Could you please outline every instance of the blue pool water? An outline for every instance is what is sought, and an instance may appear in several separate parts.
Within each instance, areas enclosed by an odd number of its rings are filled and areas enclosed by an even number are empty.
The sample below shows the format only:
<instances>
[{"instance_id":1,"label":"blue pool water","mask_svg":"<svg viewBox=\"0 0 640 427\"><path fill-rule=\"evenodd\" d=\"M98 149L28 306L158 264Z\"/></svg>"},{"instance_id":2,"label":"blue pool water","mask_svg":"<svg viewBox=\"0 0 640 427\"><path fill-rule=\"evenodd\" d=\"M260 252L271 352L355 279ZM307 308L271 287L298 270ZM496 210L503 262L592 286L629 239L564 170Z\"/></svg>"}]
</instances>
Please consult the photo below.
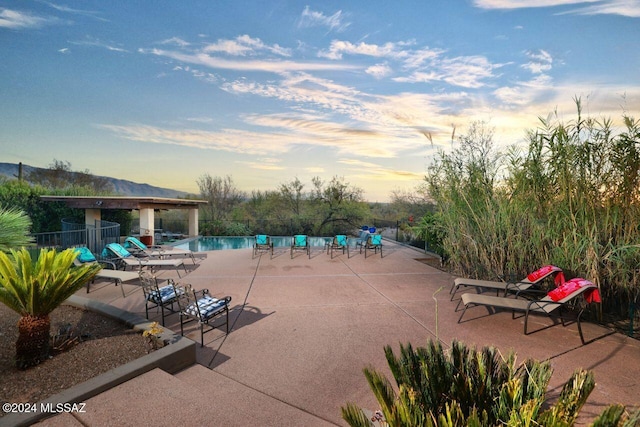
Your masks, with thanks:
<instances>
[{"instance_id":1,"label":"blue pool water","mask_svg":"<svg viewBox=\"0 0 640 427\"><path fill-rule=\"evenodd\" d=\"M245 237L225 237L215 236L213 237L201 237L176 245L177 248L184 249L188 249L194 251L206 251L232 249L240 249L253 248L255 241L255 236ZM275 247L290 247L292 242L292 236L270 236ZM329 237L309 237L310 247L324 247L327 241L333 240Z\"/></svg>"}]
</instances>

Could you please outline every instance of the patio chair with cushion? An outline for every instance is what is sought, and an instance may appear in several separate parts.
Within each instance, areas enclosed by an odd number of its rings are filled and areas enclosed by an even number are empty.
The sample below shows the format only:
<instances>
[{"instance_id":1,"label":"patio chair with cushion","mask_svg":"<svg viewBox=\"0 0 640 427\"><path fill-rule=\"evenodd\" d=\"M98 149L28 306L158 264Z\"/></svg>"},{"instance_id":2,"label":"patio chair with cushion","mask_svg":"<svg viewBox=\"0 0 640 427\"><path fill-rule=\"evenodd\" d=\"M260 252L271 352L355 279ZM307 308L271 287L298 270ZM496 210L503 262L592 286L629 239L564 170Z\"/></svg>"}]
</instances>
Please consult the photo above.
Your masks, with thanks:
<instances>
[{"instance_id":1,"label":"patio chair with cushion","mask_svg":"<svg viewBox=\"0 0 640 427\"><path fill-rule=\"evenodd\" d=\"M165 324L165 309L169 314L178 312L173 306L178 303L178 295L184 291L183 287L176 286L170 278L164 286L159 286L157 278L146 271L139 271L139 277L143 290L145 302L145 310L146 318L149 319L149 310L155 308L161 310L161 320L163 327Z\"/></svg>"},{"instance_id":2,"label":"patio chair with cushion","mask_svg":"<svg viewBox=\"0 0 640 427\"><path fill-rule=\"evenodd\" d=\"M169 257L174 257L191 258L194 264L196 264L194 253L190 250L186 249L181 249L166 245L158 245L148 246L138 239L132 236L128 236L125 240L122 246L135 256L157 258L163 259Z\"/></svg>"},{"instance_id":3,"label":"patio chair with cushion","mask_svg":"<svg viewBox=\"0 0 640 427\"><path fill-rule=\"evenodd\" d=\"M310 259L310 247L309 240L307 235L294 235L292 240L291 251L291 258L293 258L294 251L300 250L306 252Z\"/></svg>"},{"instance_id":4,"label":"patio chair with cushion","mask_svg":"<svg viewBox=\"0 0 640 427\"><path fill-rule=\"evenodd\" d=\"M341 250L343 254L349 250L348 245L348 240L346 235L336 235L332 240L327 243L327 253L331 255L331 258L333 258L333 250Z\"/></svg>"},{"instance_id":5,"label":"patio chair with cushion","mask_svg":"<svg viewBox=\"0 0 640 427\"><path fill-rule=\"evenodd\" d=\"M273 255L273 251L274 245L269 235L255 235L255 242L253 246L253 254L254 258L259 252L269 252L271 258Z\"/></svg>"},{"instance_id":6,"label":"patio chair with cushion","mask_svg":"<svg viewBox=\"0 0 640 427\"><path fill-rule=\"evenodd\" d=\"M103 267L97 274L93 280L86 283L86 292L89 293L90 289L90 284L94 282L97 277L114 281L116 286L120 285L121 291L124 299L126 296L122 284L130 281L139 280L139 274L132 272L118 270L115 263L107 260L98 260L92 252L86 247L76 247L75 250L78 254L77 258L73 261L75 265L80 265L90 263L100 263Z\"/></svg>"},{"instance_id":7,"label":"patio chair with cushion","mask_svg":"<svg viewBox=\"0 0 640 427\"><path fill-rule=\"evenodd\" d=\"M373 252L377 254L378 249L380 251L381 257L383 256L382 251L382 235L378 234L369 234L367 238L364 242L357 242L355 246L359 246L360 254L364 248L365 254L365 259L367 256L367 251L375 250Z\"/></svg>"},{"instance_id":8,"label":"patio chair with cushion","mask_svg":"<svg viewBox=\"0 0 640 427\"><path fill-rule=\"evenodd\" d=\"M171 267L175 268L178 275L180 277L179 267L183 267L186 274L187 270L183 258L156 259L148 258L139 258L134 256L121 245L117 243L111 243L106 245L103 251L103 258L108 259L112 259L121 264L125 271L127 266L132 268L137 267L140 272L143 267L149 267L152 271L156 268L163 267Z\"/></svg>"},{"instance_id":9,"label":"patio chair with cushion","mask_svg":"<svg viewBox=\"0 0 640 427\"><path fill-rule=\"evenodd\" d=\"M225 334L229 334L229 321L228 316L229 310L230 296L226 296L220 299L212 297L207 288L200 291L194 291L190 285L184 285L183 292L176 290L179 294L178 299L180 318L181 335L184 335L184 325L192 321L196 321L199 325L201 338L201 346L204 346L204 333L212 330L216 328L214 324L217 320L224 318ZM207 325L207 330L204 329Z\"/></svg>"},{"instance_id":10,"label":"patio chair with cushion","mask_svg":"<svg viewBox=\"0 0 640 427\"><path fill-rule=\"evenodd\" d=\"M478 290L485 289L497 290L498 295L502 290L504 297L510 292L516 292L539 291L539 286L546 278L553 277L556 286L563 284L565 281L563 272L561 268L551 265L547 265L529 274L521 280L516 282L480 280L460 277L456 278L450 290L452 301L457 291L462 287L476 287Z\"/></svg>"},{"instance_id":11,"label":"patio chair with cushion","mask_svg":"<svg viewBox=\"0 0 640 427\"><path fill-rule=\"evenodd\" d=\"M533 313L551 316L557 312L564 326L564 319L561 315L563 308L577 303L576 297L584 294L586 303L601 303L598 287L588 280L581 278L575 278L568 281L554 289L541 299L535 300L530 300L518 298L491 296L472 293L464 293L461 298L464 309L458 321L460 323L468 308L476 306L484 306L491 310L497 308L512 310L514 319L516 311L524 313L524 334L529 335L528 324L529 315ZM584 338L581 326L581 317L586 305L582 305L577 317L577 325L582 343L586 344Z\"/></svg>"}]
</instances>

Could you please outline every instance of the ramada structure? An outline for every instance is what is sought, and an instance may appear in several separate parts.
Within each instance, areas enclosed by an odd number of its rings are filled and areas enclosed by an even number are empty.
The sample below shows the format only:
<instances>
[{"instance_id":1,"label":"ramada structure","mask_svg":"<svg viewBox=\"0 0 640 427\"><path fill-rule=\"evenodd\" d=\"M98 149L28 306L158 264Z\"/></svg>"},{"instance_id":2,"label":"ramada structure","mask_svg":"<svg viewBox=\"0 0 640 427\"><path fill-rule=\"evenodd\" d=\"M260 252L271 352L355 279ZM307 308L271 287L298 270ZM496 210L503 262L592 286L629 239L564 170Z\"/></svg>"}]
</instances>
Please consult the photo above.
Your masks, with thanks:
<instances>
[{"instance_id":1,"label":"ramada structure","mask_svg":"<svg viewBox=\"0 0 640 427\"><path fill-rule=\"evenodd\" d=\"M152 245L154 236L154 211L161 210L184 209L189 210L188 223L188 236L195 236L199 235L198 222L198 206L209 203L203 200L147 197L101 196L41 196L42 201L59 202L65 203L68 207L81 209L85 209L85 224L93 224L101 219L101 211L105 209L132 210L139 210L140 222L140 236L148 236Z\"/></svg>"}]
</instances>

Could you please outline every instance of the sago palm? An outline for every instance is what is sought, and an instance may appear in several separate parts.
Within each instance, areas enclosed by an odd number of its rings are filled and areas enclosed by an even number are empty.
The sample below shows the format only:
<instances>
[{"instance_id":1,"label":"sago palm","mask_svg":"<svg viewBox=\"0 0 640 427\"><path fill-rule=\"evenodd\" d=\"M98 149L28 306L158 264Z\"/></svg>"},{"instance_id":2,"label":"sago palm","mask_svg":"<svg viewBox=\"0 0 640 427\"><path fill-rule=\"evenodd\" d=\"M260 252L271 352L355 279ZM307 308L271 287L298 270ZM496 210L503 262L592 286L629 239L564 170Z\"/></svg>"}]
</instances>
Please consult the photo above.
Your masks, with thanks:
<instances>
[{"instance_id":1,"label":"sago palm","mask_svg":"<svg viewBox=\"0 0 640 427\"><path fill-rule=\"evenodd\" d=\"M14 208L6 209L0 206L0 251L6 251L13 248L17 248L29 244L33 239L28 235L31 224L30 218L23 212Z\"/></svg>"},{"instance_id":2,"label":"sago palm","mask_svg":"<svg viewBox=\"0 0 640 427\"><path fill-rule=\"evenodd\" d=\"M400 348L400 357L395 355L389 346L384 347L388 363L396 383L396 387L383 375L374 369L365 368L364 373L381 409L375 418L381 426L402 427L513 426L532 426L536 425L566 427L574 425L579 412L595 385L593 372L578 369L564 386L558 400L550 406L546 399L546 391L552 374L551 363L528 360L517 366L515 354L511 353L503 358L496 348L486 347L480 350L471 349L459 342L454 341L449 351L445 351L439 342L429 341L427 346L415 349L409 344ZM613 405L605 410L593 425L629 427L635 425L640 419L640 409L629 415L623 406ZM374 425L360 408L352 402L342 408L343 419L352 427L370 427Z\"/></svg>"},{"instance_id":3,"label":"sago palm","mask_svg":"<svg viewBox=\"0 0 640 427\"><path fill-rule=\"evenodd\" d=\"M59 252L42 249L37 261L33 262L30 253L24 248L17 251L12 249L9 254L0 251L0 301L22 316L18 322L18 338L16 344L16 366L20 369L25 369L41 362L49 356L50 321L49 314L80 288L95 276L101 267L96 265L73 266L77 254L72 248Z\"/></svg>"}]
</instances>

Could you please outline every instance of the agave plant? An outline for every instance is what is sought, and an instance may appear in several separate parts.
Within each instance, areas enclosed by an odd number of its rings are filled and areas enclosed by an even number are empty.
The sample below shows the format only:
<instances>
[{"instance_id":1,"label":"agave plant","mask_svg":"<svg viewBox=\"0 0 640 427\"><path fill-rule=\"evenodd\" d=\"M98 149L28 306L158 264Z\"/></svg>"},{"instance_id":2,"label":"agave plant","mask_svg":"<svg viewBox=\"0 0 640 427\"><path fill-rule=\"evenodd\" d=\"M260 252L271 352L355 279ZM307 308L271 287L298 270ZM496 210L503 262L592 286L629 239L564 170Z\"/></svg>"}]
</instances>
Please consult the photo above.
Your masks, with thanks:
<instances>
[{"instance_id":1,"label":"agave plant","mask_svg":"<svg viewBox=\"0 0 640 427\"><path fill-rule=\"evenodd\" d=\"M77 253L72 249L61 251L42 249L37 260L33 262L30 253L24 248L17 251L12 249L9 254L0 251L0 301L22 316L18 322L18 338L16 344L16 366L20 369L25 369L46 360L49 355L50 323L50 313L97 274L101 267L96 265L73 266Z\"/></svg>"},{"instance_id":2,"label":"agave plant","mask_svg":"<svg viewBox=\"0 0 640 427\"><path fill-rule=\"evenodd\" d=\"M545 395L552 372L549 361L541 362L530 359L518 366L513 352L504 358L495 348L486 347L481 350L470 349L460 342L454 341L449 351L444 350L439 342L430 341L427 346L414 349L409 345L401 347L399 357L395 356L389 346L385 348L388 363L395 380L397 389L379 372L368 368L363 371L380 406L381 415L374 418L378 424L392 427L437 426L496 426L500 425L521 426L570 426L574 424L581 409L595 385L593 373L585 370L577 370L565 385L557 402L545 408ZM622 405L612 405L597 418L594 425L605 426L633 426L640 418L640 409L629 416ZM350 426L367 427L375 425L356 404L349 403L341 409L343 418Z\"/></svg>"}]
</instances>

